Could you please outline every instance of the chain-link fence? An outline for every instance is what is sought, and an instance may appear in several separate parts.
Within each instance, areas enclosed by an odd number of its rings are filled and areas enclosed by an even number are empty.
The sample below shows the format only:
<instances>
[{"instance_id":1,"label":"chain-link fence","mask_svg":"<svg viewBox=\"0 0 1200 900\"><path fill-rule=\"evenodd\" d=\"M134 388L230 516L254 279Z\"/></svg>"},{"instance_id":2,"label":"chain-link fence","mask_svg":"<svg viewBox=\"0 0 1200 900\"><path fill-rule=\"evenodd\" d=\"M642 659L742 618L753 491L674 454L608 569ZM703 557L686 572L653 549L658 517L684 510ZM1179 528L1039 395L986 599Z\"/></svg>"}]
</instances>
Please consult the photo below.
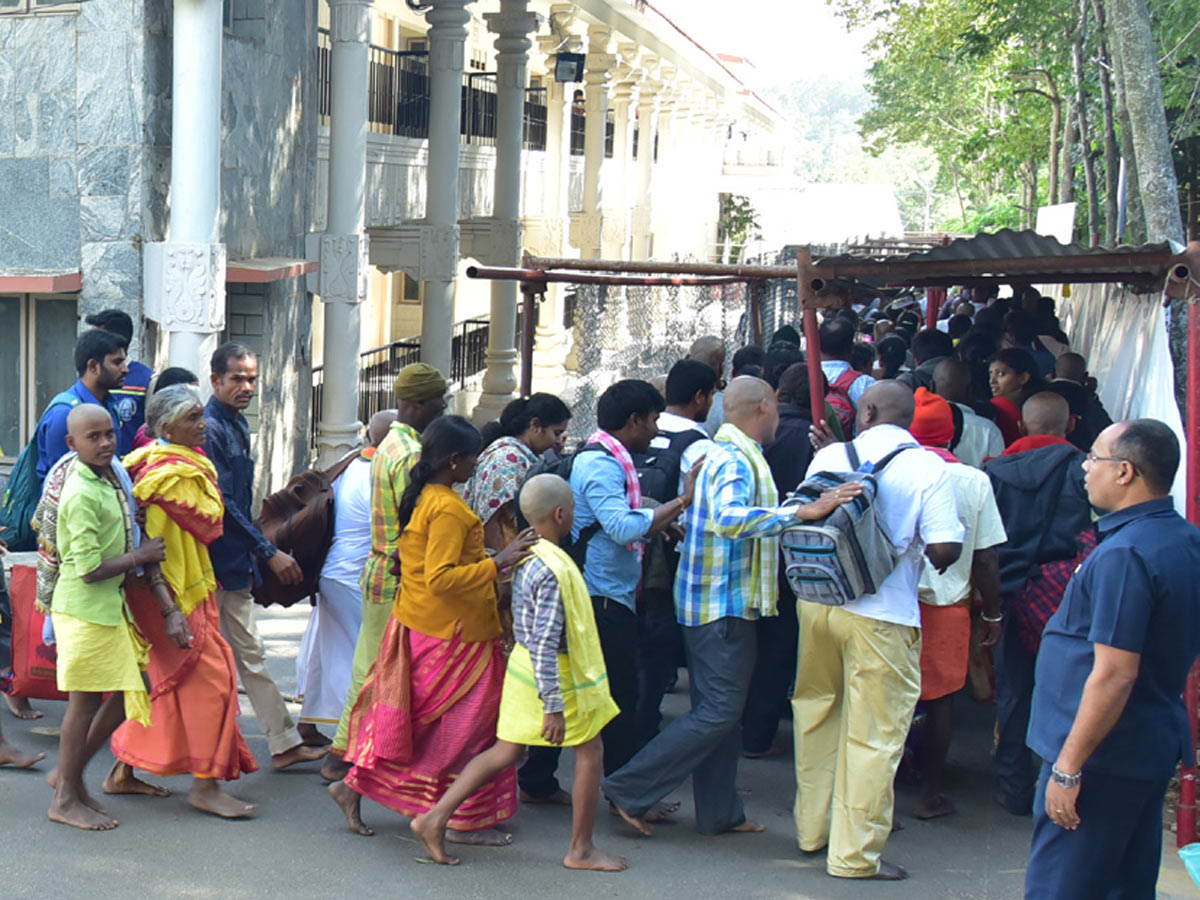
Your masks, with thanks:
<instances>
[{"instance_id":1,"label":"chain-link fence","mask_svg":"<svg viewBox=\"0 0 1200 900\"><path fill-rule=\"evenodd\" d=\"M568 362L573 391L571 437L586 437L595 427L595 404L600 394L612 383L627 378L649 379L666 373L675 362L685 357L696 338L710 335L722 339L729 359L739 347L751 342L749 287L745 282L718 285L654 286L632 285L574 285L567 289L573 297L570 303L573 346Z\"/></svg>"}]
</instances>

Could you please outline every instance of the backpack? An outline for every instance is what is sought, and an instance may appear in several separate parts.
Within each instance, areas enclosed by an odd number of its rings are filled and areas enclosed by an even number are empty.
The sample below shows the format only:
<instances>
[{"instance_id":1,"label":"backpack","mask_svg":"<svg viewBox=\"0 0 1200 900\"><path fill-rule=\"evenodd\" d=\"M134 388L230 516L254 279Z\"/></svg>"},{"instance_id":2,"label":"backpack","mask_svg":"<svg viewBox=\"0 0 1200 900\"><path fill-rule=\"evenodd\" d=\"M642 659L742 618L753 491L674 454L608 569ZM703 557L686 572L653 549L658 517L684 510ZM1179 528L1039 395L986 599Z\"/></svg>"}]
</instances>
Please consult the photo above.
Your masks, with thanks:
<instances>
[{"instance_id":1,"label":"backpack","mask_svg":"<svg viewBox=\"0 0 1200 900\"><path fill-rule=\"evenodd\" d=\"M695 429L669 434L667 447L652 448L643 454L632 454L643 495L664 504L677 497L683 456L690 446L700 440L709 440L708 435Z\"/></svg>"},{"instance_id":2,"label":"backpack","mask_svg":"<svg viewBox=\"0 0 1200 900\"><path fill-rule=\"evenodd\" d=\"M574 450L560 454L550 451L542 455L526 474L521 486L535 476L542 474L555 474L569 483L575 460L578 454L585 451L611 452L600 443L587 443L581 441ZM597 519L581 530L578 538L573 541L569 534L562 538L559 546L568 553L582 573L586 554L586 549L591 540L601 529L601 524ZM522 514L518 502L516 512L518 527L522 531L530 526Z\"/></svg>"},{"instance_id":3,"label":"backpack","mask_svg":"<svg viewBox=\"0 0 1200 900\"><path fill-rule=\"evenodd\" d=\"M40 455L37 445L37 428L34 434L22 450L9 475L0 504L0 525L7 527L2 535L10 551L33 551L37 549L37 537L31 522L41 495L42 482L37 473ZM39 429L47 413L56 406L63 405L73 408L84 401L70 391L64 391L51 400L38 423Z\"/></svg>"},{"instance_id":4,"label":"backpack","mask_svg":"<svg viewBox=\"0 0 1200 900\"><path fill-rule=\"evenodd\" d=\"M879 474L898 455L908 449L919 448L917 444L905 444L885 456L873 465L862 466L853 442L846 442L845 447L853 471L846 473L820 472L805 480L785 503L786 507L812 502L824 492L850 482L863 483L863 494L836 509L824 519L791 526L782 533L781 542L786 576L795 595L810 602L839 606L864 595L876 593L886 577L894 570L899 554L878 523L875 506Z\"/></svg>"},{"instance_id":5,"label":"backpack","mask_svg":"<svg viewBox=\"0 0 1200 900\"><path fill-rule=\"evenodd\" d=\"M334 482L361 453L355 450L326 470L308 469L294 476L283 489L265 498L255 525L276 547L294 557L303 572L301 583L285 586L268 566L261 567L260 580L252 589L255 602L263 606L277 604L286 608L317 593L319 576L334 538Z\"/></svg>"},{"instance_id":6,"label":"backpack","mask_svg":"<svg viewBox=\"0 0 1200 900\"><path fill-rule=\"evenodd\" d=\"M855 409L849 395L849 388L863 374L852 368L848 368L829 384L829 388L826 394L826 400L833 409L842 428L843 434L849 435L855 418Z\"/></svg>"}]
</instances>

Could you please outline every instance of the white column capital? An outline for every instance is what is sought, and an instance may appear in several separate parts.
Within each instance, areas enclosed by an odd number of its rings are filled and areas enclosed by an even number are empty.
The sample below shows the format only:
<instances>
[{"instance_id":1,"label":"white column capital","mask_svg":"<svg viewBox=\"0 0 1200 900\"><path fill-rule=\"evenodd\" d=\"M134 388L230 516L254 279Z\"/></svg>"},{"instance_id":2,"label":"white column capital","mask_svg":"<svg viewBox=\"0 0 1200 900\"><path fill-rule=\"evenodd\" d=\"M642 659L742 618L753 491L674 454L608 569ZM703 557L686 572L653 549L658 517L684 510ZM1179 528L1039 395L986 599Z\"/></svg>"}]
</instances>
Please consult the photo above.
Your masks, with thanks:
<instances>
[{"instance_id":1,"label":"white column capital","mask_svg":"<svg viewBox=\"0 0 1200 900\"><path fill-rule=\"evenodd\" d=\"M318 293L324 303L345 303L358 306L366 298L369 272L369 236L361 233L337 235L326 233L320 238Z\"/></svg>"},{"instance_id":2,"label":"white column capital","mask_svg":"<svg viewBox=\"0 0 1200 900\"><path fill-rule=\"evenodd\" d=\"M330 14L330 43L344 42L365 44L369 42L370 32L370 10L374 0L329 0Z\"/></svg>"},{"instance_id":3,"label":"white column capital","mask_svg":"<svg viewBox=\"0 0 1200 900\"><path fill-rule=\"evenodd\" d=\"M226 252L223 244L211 243L153 242L144 245L145 315L170 332L209 334L223 331L225 324L225 298Z\"/></svg>"},{"instance_id":4,"label":"white column capital","mask_svg":"<svg viewBox=\"0 0 1200 900\"><path fill-rule=\"evenodd\" d=\"M434 281L453 282L457 275L457 265L459 257L459 226L440 223L425 222L422 228L418 267L419 277L421 281Z\"/></svg>"}]
</instances>

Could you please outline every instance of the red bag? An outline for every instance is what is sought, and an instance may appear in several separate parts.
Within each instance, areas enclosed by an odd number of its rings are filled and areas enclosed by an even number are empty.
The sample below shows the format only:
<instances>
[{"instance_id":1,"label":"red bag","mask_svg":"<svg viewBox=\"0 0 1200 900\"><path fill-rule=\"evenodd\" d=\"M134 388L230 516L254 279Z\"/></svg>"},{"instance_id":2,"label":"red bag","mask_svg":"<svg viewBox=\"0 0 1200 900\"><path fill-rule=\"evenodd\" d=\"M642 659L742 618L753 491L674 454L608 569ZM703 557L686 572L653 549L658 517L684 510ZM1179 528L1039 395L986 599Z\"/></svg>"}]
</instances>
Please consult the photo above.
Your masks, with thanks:
<instances>
[{"instance_id":1,"label":"red bag","mask_svg":"<svg viewBox=\"0 0 1200 900\"><path fill-rule=\"evenodd\" d=\"M45 616L35 609L36 583L36 570L34 566L17 565L12 568L9 590L13 615L12 630L12 656L13 672L12 695L31 699L68 700L67 694L59 691L56 683L57 660L56 648L43 642L42 633Z\"/></svg>"}]
</instances>

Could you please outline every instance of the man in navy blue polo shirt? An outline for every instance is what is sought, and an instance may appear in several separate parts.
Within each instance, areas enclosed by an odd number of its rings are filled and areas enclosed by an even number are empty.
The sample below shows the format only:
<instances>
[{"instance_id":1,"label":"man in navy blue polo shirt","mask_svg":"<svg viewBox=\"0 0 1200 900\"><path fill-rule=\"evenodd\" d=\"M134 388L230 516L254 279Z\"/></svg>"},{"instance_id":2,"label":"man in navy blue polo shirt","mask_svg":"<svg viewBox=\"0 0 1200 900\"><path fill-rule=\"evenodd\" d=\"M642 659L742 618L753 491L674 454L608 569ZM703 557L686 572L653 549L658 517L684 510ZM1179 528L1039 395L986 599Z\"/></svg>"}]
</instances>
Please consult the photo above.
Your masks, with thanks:
<instances>
[{"instance_id":1,"label":"man in navy blue polo shirt","mask_svg":"<svg viewBox=\"0 0 1200 900\"><path fill-rule=\"evenodd\" d=\"M1160 864L1163 798L1178 761L1193 757L1187 718L1180 696L1189 669L1200 650L1200 532L1178 515L1168 494L1181 458L1175 433L1159 421L1143 419L1111 425L1098 436L1084 462L1089 502L1107 513L1098 522L1102 542L1072 577L1060 607L1046 625L1037 661L1036 680L1028 743L1044 761L1034 807L1036 818L1026 881L1026 898L1153 898Z\"/></svg>"}]
</instances>

